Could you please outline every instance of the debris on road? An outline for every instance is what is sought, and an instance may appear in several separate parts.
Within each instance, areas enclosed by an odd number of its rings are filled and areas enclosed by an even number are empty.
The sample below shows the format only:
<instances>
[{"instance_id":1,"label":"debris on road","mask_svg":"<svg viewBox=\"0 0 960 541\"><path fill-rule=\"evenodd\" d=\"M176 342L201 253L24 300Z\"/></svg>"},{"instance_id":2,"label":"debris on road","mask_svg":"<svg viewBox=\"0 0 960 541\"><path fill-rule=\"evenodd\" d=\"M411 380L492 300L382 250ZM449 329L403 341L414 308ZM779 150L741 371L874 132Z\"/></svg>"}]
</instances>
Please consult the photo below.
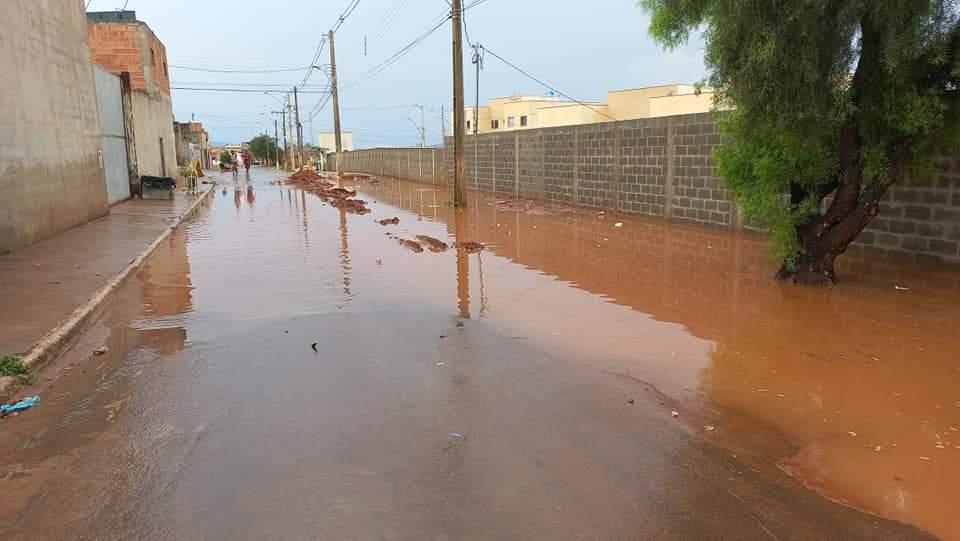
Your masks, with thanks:
<instances>
[{"instance_id":1,"label":"debris on road","mask_svg":"<svg viewBox=\"0 0 960 541\"><path fill-rule=\"evenodd\" d=\"M435 238L425 235L417 235L416 238L419 242L427 245L431 252L437 253L446 251L449 247L447 243Z\"/></svg>"},{"instance_id":2,"label":"debris on road","mask_svg":"<svg viewBox=\"0 0 960 541\"><path fill-rule=\"evenodd\" d=\"M317 342L313 342L310 347L311 347L313 351L317 352L318 350L317 345L318 347L318 343Z\"/></svg>"},{"instance_id":3,"label":"debris on road","mask_svg":"<svg viewBox=\"0 0 960 541\"><path fill-rule=\"evenodd\" d=\"M370 212L366 205L366 201L355 199L356 192L337 187L317 173L309 170L301 170L288 177L286 183L300 188L317 196L322 200L335 208L349 212L362 215Z\"/></svg>"},{"instance_id":4,"label":"debris on road","mask_svg":"<svg viewBox=\"0 0 960 541\"><path fill-rule=\"evenodd\" d=\"M635 399L631 398L627 400L629 404L633 404L635 403Z\"/></svg>"},{"instance_id":5,"label":"debris on road","mask_svg":"<svg viewBox=\"0 0 960 541\"><path fill-rule=\"evenodd\" d=\"M895 285L894 288L899 291L909 291L910 289L909 287L905 287L897 285Z\"/></svg>"},{"instance_id":6,"label":"debris on road","mask_svg":"<svg viewBox=\"0 0 960 541\"><path fill-rule=\"evenodd\" d=\"M465 241L463 242L459 242L454 245L459 249L462 249L470 253L481 252L486 246L478 242L470 241Z\"/></svg>"},{"instance_id":7,"label":"debris on road","mask_svg":"<svg viewBox=\"0 0 960 541\"><path fill-rule=\"evenodd\" d=\"M710 432L714 431L715 429L716 428L712 425L706 425L703 427L705 431Z\"/></svg>"},{"instance_id":8,"label":"debris on road","mask_svg":"<svg viewBox=\"0 0 960 541\"><path fill-rule=\"evenodd\" d=\"M93 351L93 355L98 356L102 355L108 352L108 348L107 346L103 346Z\"/></svg>"},{"instance_id":9,"label":"debris on road","mask_svg":"<svg viewBox=\"0 0 960 541\"><path fill-rule=\"evenodd\" d=\"M448 363L444 362L437 362L436 361L435 366L440 367L444 366Z\"/></svg>"},{"instance_id":10,"label":"debris on road","mask_svg":"<svg viewBox=\"0 0 960 541\"><path fill-rule=\"evenodd\" d=\"M671 415L674 417L678 417L680 415L678 411L674 410L675 411L671 411Z\"/></svg>"},{"instance_id":11,"label":"debris on road","mask_svg":"<svg viewBox=\"0 0 960 541\"><path fill-rule=\"evenodd\" d=\"M424 250L422 246L419 242L406 239L398 239L399 244L404 247L416 253L422 253Z\"/></svg>"},{"instance_id":12,"label":"debris on road","mask_svg":"<svg viewBox=\"0 0 960 541\"><path fill-rule=\"evenodd\" d=\"M15 415L19 412L33 407L40 401L40 397L38 395L34 395L16 402L0 405L0 417L5 417Z\"/></svg>"},{"instance_id":13,"label":"debris on road","mask_svg":"<svg viewBox=\"0 0 960 541\"><path fill-rule=\"evenodd\" d=\"M614 227L620 228L623 227L623 222L618 222L614 224Z\"/></svg>"},{"instance_id":14,"label":"debris on road","mask_svg":"<svg viewBox=\"0 0 960 541\"><path fill-rule=\"evenodd\" d=\"M459 433L455 432L451 432L447 435L449 439L466 439L464 438L466 437Z\"/></svg>"},{"instance_id":15,"label":"debris on road","mask_svg":"<svg viewBox=\"0 0 960 541\"><path fill-rule=\"evenodd\" d=\"M377 220L377 221L381 226L394 225L398 225L400 221L398 217L394 217L392 218Z\"/></svg>"}]
</instances>

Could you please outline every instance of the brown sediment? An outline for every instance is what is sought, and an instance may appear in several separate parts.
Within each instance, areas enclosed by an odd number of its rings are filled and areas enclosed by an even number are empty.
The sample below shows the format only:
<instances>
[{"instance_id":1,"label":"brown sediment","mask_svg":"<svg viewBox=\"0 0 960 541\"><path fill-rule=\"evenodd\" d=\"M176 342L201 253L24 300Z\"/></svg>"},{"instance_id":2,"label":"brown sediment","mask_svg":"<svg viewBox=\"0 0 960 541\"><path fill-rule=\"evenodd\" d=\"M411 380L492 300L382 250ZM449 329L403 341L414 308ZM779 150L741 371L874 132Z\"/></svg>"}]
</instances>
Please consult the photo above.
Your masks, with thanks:
<instances>
[{"instance_id":1,"label":"brown sediment","mask_svg":"<svg viewBox=\"0 0 960 541\"><path fill-rule=\"evenodd\" d=\"M399 244L404 247L416 253L422 253L424 250L422 246L419 242L405 239L398 239Z\"/></svg>"},{"instance_id":2,"label":"brown sediment","mask_svg":"<svg viewBox=\"0 0 960 541\"><path fill-rule=\"evenodd\" d=\"M356 192L336 186L315 172L308 170L294 172L287 180L286 184L292 185L318 196L325 202L338 209L357 214L366 214L370 212L365 200L355 199Z\"/></svg>"},{"instance_id":3,"label":"brown sediment","mask_svg":"<svg viewBox=\"0 0 960 541\"><path fill-rule=\"evenodd\" d=\"M423 235L417 235L416 239L422 243L426 244L431 252L442 252L446 251L450 247L447 243L435 238L429 236Z\"/></svg>"},{"instance_id":4,"label":"brown sediment","mask_svg":"<svg viewBox=\"0 0 960 541\"><path fill-rule=\"evenodd\" d=\"M392 225L398 225L400 221L398 217L395 217L391 218L379 220L377 220L378 223L383 226Z\"/></svg>"},{"instance_id":5,"label":"brown sediment","mask_svg":"<svg viewBox=\"0 0 960 541\"><path fill-rule=\"evenodd\" d=\"M465 241L456 243L456 247L472 253L482 251L486 246L478 242L470 241Z\"/></svg>"}]
</instances>

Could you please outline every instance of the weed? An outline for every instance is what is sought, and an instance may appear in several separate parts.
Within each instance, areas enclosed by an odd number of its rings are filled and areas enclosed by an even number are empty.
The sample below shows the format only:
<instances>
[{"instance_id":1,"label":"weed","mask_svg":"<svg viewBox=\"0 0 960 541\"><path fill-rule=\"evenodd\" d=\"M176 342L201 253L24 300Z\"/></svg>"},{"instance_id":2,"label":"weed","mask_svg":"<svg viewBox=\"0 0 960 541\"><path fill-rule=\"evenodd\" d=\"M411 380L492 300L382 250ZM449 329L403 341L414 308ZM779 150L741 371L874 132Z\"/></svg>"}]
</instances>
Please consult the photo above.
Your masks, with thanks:
<instances>
[{"instance_id":1,"label":"weed","mask_svg":"<svg viewBox=\"0 0 960 541\"><path fill-rule=\"evenodd\" d=\"M26 374L27 370L19 356L13 355L5 355L0 358L0 376L22 376Z\"/></svg>"}]
</instances>

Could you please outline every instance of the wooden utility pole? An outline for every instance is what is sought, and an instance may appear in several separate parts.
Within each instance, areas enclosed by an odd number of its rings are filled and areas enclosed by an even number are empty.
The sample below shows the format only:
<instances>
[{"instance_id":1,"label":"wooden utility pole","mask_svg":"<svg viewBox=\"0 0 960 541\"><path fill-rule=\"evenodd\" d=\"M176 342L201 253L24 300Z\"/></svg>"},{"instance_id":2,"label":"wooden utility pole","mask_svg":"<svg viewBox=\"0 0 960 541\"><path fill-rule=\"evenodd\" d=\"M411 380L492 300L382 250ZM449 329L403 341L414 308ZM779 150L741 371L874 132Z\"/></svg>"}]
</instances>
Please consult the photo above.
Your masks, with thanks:
<instances>
[{"instance_id":1,"label":"wooden utility pole","mask_svg":"<svg viewBox=\"0 0 960 541\"><path fill-rule=\"evenodd\" d=\"M303 149L302 126L300 119L297 86L292 89L294 94L296 132L297 140L298 167L303 167Z\"/></svg>"},{"instance_id":2,"label":"wooden utility pole","mask_svg":"<svg viewBox=\"0 0 960 541\"><path fill-rule=\"evenodd\" d=\"M466 206L465 188L463 179L465 167L464 142L464 115L465 111L464 94L462 37L462 0L453 0L452 5L453 75L454 79L453 83L454 153L454 204L457 208Z\"/></svg>"},{"instance_id":3,"label":"wooden utility pole","mask_svg":"<svg viewBox=\"0 0 960 541\"><path fill-rule=\"evenodd\" d=\"M330 78L333 107L336 153L337 157L336 162L336 176L338 186L343 172L343 161L340 117L339 102L337 83L337 74L334 39L334 33L331 29L328 34L328 40L330 52L331 72Z\"/></svg>"}]
</instances>

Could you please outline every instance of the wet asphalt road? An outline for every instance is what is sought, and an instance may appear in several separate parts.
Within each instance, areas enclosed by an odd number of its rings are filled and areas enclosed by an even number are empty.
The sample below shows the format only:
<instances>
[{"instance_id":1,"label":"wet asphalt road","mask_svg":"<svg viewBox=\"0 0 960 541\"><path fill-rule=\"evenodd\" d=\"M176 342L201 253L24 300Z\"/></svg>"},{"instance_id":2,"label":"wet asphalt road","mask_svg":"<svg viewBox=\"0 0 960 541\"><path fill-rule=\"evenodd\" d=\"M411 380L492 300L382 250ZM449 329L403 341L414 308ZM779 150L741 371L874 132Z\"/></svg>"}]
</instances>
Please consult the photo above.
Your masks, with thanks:
<instances>
[{"instance_id":1,"label":"wet asphalt road","mask_svg":"<svg viewBox=\"0 0 960 541\"><path fill-rule=\"evenodd\" d=\"M0 530L7 539L918 539L920 531L831 503L783 474L764 452L791 447L787 440L768 428L723 446L706 441L694 403L703 401L694 390L700 371L670 364L670 355L705 356L713 346L685 329L496 254L411 253L386 236L374 219L398 215L400 235L427 234L446 240L476 238L476 222L467 214L450 220L443 193L417 186L405 193L421 199L421 214L370 191L372 216L346 215L297 190L270 184L274 173L254 168L251 180L226 178L209 207L164 244L138 276L127 283L97 323L40 379L41 407L1 424ZM631 368L630 354L661 360L659 369ZM624 328L646 337L626 348L619 335ZM105 343L110 352L94 358L89 352Z\"/></svg>"}]
</instances>

